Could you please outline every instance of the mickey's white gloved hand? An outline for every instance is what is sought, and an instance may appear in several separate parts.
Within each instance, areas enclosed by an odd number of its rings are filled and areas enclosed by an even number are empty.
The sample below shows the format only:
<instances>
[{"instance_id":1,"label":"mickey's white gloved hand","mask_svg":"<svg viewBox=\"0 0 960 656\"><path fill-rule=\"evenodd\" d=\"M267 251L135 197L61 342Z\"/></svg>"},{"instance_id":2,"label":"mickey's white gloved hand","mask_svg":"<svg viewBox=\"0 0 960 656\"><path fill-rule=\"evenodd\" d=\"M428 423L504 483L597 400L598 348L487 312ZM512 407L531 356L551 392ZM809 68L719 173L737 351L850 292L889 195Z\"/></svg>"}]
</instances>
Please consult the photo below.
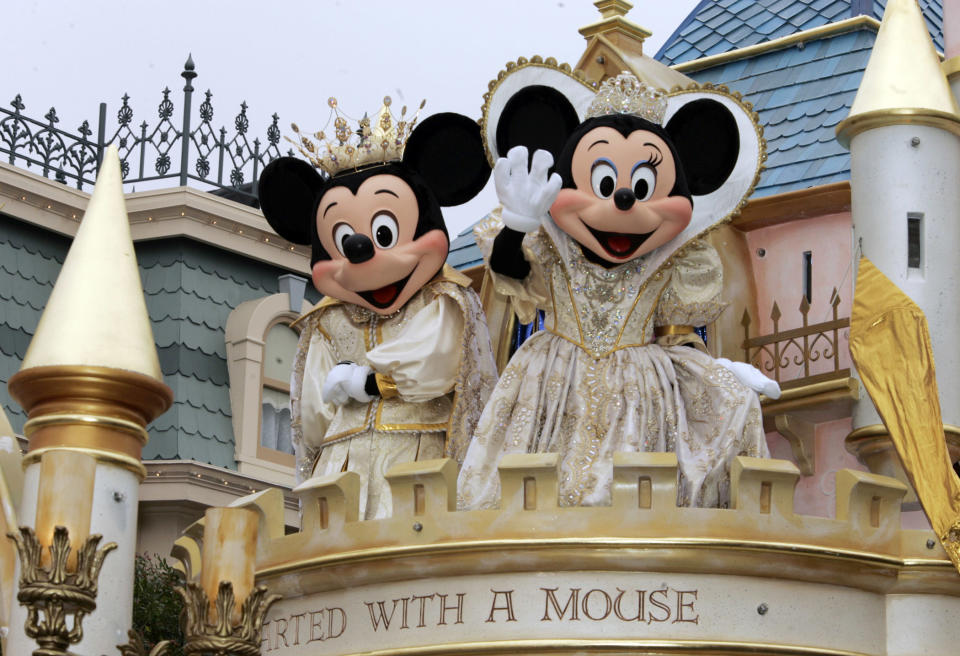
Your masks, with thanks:
<instances>
[{"instance_id":1,"label":"mickey's white gloved hand","mask_svg":"<svg viewBox=\"0 0 960 656\"><path fill-rule=\"evenodd\" d=\"M343 405L351 398L361 402L370 402L373 397L367 394L365 390L366 380L372 369L368 366L351 363L342 363L333 367L328 374L322 388L321 395L325 402L337 405Z\"/></svg>"},{"instance_id":2,"label":"mickey's white gloved hand","mask_svg":"<svg viewBox=\"0 0 960 656\"><path fill-rule=\"evenodd\" d=\"M502 207L502 218L504 225L516 231L526 233L535 231L546 216L562 186L562 179L555 172L548 177L548 172L553 163L553 157L548 151L538 150L534 153L531 165L528 172L528 149L524 146L516 146L507 153L506 158L500 158L494 167L493 172L496 191Z\"/></svg>"},{"instance_id":3,"label":"mickey's white gloved hand","mask_svg":"<svg viewBox=\"0 0 960 656\"><path fill-rule=\"evenodd\" d=\"M781 391L777 382L769 378L763 374L758 369L747 363L741 362L734 362L725 358L717 358L716 362L731 371L741 383L759 393L761 393L772 399L777 399L781 396Z\"/></svg>"}]
</instances>

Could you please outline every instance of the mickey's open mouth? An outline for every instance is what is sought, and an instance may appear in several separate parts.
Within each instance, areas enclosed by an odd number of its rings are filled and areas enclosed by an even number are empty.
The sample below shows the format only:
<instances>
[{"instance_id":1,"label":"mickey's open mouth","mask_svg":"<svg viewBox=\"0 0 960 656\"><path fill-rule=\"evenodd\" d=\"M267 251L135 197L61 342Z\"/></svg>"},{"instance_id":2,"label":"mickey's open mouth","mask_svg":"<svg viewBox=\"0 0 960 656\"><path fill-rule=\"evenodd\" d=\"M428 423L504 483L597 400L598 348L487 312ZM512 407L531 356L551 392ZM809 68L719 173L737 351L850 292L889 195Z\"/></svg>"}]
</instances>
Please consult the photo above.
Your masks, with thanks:
<instances>
[{"instance_id":1,"label":"mickey's open mouth","mask_svg":"<svg viewBox=\"0 0 960 656\"><path fill-rule=\"evenodd\" d=\"M633 254L655 231L638 234L628 233L606 232L595 230L585 223L584 224L606 252L613 257L620 259L627 258Z\"/></svg>"},{"instance_id":2,"label":"mickey's open mouth","mask_svg":"<svg viewBox=\"0 0 960 656\"><path fill-rule=\"evenodd\" d=\"M400 280L389 284L377 289L355 292L361 297L376 308L381 309L388 307L398 298L401 292L412 275L412 273Z\"/></svg>"}]
</instances>

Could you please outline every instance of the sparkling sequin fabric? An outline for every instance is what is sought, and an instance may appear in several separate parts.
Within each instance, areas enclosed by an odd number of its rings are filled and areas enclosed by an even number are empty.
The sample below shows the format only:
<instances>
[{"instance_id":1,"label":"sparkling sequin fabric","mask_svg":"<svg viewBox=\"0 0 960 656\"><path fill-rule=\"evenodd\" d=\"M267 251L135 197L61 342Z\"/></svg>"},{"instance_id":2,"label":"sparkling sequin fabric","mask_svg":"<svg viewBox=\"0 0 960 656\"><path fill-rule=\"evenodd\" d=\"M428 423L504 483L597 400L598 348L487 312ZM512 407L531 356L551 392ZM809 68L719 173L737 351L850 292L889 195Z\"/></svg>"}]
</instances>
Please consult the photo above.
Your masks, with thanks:
<instances>
[{"instance_id":1,"label":"sparkling sequin fabric","mask_svg":"<svg viewBox=\"0 0 960 656\"><path fill-rule=\"evenodd\" d=\"M586 261L577 244L550 222L524 238L524 250L532 272L522 281L493 274L499 292L509 295L521 321L529 321L537 307L546 311L545 328L525 342L507 365L486 407L464 461L459 483L461 508L491 508L499 503L497 464L504 453L560 453L560 504L565 505L609 505L613 453L619 451L677 452L681 474L678 504L688 506L725 506L729 500L729 466L735 455L768 456L758 398L708 355L690 346L663 346L655 343L654 328L659 325L702 325L713 321L721 311L722 270L717 252L704 242L693 240L655 271L648 271L643 257L609 270ZM479 225L475 234L487 257L501 223L493 217Z\"/></svg>"}]
</instances>

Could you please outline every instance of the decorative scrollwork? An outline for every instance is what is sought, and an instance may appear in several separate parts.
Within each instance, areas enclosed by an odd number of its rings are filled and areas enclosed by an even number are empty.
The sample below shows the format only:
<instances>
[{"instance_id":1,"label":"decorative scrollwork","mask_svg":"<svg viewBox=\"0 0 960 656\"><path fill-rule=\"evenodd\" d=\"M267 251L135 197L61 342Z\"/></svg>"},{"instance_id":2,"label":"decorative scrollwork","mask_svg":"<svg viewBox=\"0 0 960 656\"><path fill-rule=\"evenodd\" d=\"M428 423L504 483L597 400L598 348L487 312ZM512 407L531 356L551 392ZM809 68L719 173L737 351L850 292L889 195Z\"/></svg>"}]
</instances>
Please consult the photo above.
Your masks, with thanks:
<instances>
[{"instance_id":1,"label":"decorative scrollwork","mask_svg":"<svg viewBox=\"0 0 960 656\"><path fill-rule=\"evenodd\" d=\"M810 303L806 298L802 298L799 308L802 324L800 328L780 330L781 312L777 303L773 304L770 316L773 326L773 333L753 337L749 336L751 321L749 313L745 311L741 323L744 329L744 359L786 386L797 386L831 377L848 375L848 368L841 368L840 331L849 327L849 318L839 318L838 313L839 297L835 288L830 301L833 316L831 320L815 324L809 324Z\"/></svg>"},{"instance_id":2,"label":"decorative scrollwork","mask_svg":"<svg viewBox=\"0 0 960 656\"><path fill-rule=\"evenodd\" d=\"M243 102L233 120L232 131L211 125L215 114L211 91L207 90L194 115L195 126L191 128L191 115L176 117L176 108L170 87L165 87L157 109L158 120L151 126L144 120L136 127L130 95L122 95L114 124L108 128L106 104L101 106L99 122L85 120L75 132L61 130L56 110L52 107L40 120L21 114L26 107L20 94L9 103L10 110L0 106L0 153L9 163L30 168L36 167L42 175L75 185L79 189L92 187L105 147L115 144L119 147L124 181L129 183L177 177L183 185L190 179L200 181L205 187L238 188L248 180L255 179L269 162L283 155L278 146L281 140L278 114L272 114L264 139L251 139L247 103ZM184 90L183 108L189 108L193 86L188 82L196 76L195 69L187 65L188 83ZM91 129L91 124L103 126L103 131Z\"/></svg>"},{"instance_id":3,"label":"decorative scrollwork","mask_svg":"<svg viewBox=\"0 0 960 656\"><path fill-rule=\"evenodd\" d=\"M26 635L38 642L39 648L31 653L35 656L69 656L68 647L81 641L83 636L82 623L84 617L95 609L99 575L105 558L117 545L111 542L98 550L101 535L90 535L78 550L76 570L68 573L67 560L71 550L67 528L57 525L49 550L51 563L47 566L42 565L42 546L31 527L19 527L19 534L9 533L8 537L15 542L20 559L21 569L17 599L28 611L25 627ZM72 627L68 621L72 615Z\"/></svg>"},{"instance_id":4,"label":"decorative scrollwork","mask_svg":"<svg viewBox=\"0 0 960 656\"><path fill-rule=\"evenodd\" d=\"M187 582L184 587L176 589L184 600L184 632L185 636L184 653L188 656L198 655L231 656L260 656L260 636L264 618L270 607L281 598L277 594L268 594L266 586L259 586L252 591L242 604L239 622L233 623L232 618L235 602L232 584L221 580L218 589L218 594L215 602L216 622L209 621L209 600L203 588L195 582Z\"/></svg>"},{"instance_id":5,"label":"decorative scrollwork","mask_svg":"<svg viewBox=\"0 0 960 656\"><path fill-rule=\"evenodd\" d=\"M148 652L141 636L138 631L132 629L128 631L128 643L122 645L118 645L117 649L121 652L121 656L167 656L173 644L170 640L165 640L158 643Z\"/></svg>"}]
</instances>

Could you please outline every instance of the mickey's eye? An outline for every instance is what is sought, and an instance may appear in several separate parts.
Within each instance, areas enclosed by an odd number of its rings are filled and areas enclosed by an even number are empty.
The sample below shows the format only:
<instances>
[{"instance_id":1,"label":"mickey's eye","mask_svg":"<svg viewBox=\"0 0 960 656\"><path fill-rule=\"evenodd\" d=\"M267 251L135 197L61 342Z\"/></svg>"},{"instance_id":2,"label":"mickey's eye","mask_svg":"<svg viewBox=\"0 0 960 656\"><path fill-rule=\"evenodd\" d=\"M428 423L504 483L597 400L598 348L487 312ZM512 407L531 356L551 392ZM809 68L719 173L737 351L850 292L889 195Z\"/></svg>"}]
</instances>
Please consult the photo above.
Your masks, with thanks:
<instances>
[{"instance_id":1,"label":"mickey's eye","mask_svg":"<svg viewBox=\"0 0 960 656\"><path fill-rule=\"evenodd\" d=\"M608 159L598 159L593 165L591 172L591 182L592 188L597 197L605 199L610 197L614 192L616 185L617 171L614 165Z\"/></svg>"},{"instance_id":2,"label":"mickey's eye","mask_svg":"<svg viewBox=\"0 0 960 656\"><path fill-rule=\"evenodd\" d=\"M375 242L380 249L389 249L396 245L398 238L398 224L396 219L392 214L385 212L381 212L374 217L372 222L371 227Z\"/></svg>"},{"instance_id":3,"label":"mickey's eye","mask_svg":"<svg viewBox=\"0 0 960 656\"><path fill-rule=\"evenodd\" d=\"M355 233L354 229L349 225L345 223L339 223L334 228L334 241L337 249L341 255L345 256L344 241Z\"/></svg>"},{"instance_id":4,"label":"mickey's eye","mask_svg":"<svg viewBox=\"0 0 960 656\"><path fill-rule=\"evenodd\" d=\"M656 185L656 169L648 163L643 163L635 166L631 178L631 182L634 193L638 201L646 201L652 196Z\"/></svg>"}]
</instances>

